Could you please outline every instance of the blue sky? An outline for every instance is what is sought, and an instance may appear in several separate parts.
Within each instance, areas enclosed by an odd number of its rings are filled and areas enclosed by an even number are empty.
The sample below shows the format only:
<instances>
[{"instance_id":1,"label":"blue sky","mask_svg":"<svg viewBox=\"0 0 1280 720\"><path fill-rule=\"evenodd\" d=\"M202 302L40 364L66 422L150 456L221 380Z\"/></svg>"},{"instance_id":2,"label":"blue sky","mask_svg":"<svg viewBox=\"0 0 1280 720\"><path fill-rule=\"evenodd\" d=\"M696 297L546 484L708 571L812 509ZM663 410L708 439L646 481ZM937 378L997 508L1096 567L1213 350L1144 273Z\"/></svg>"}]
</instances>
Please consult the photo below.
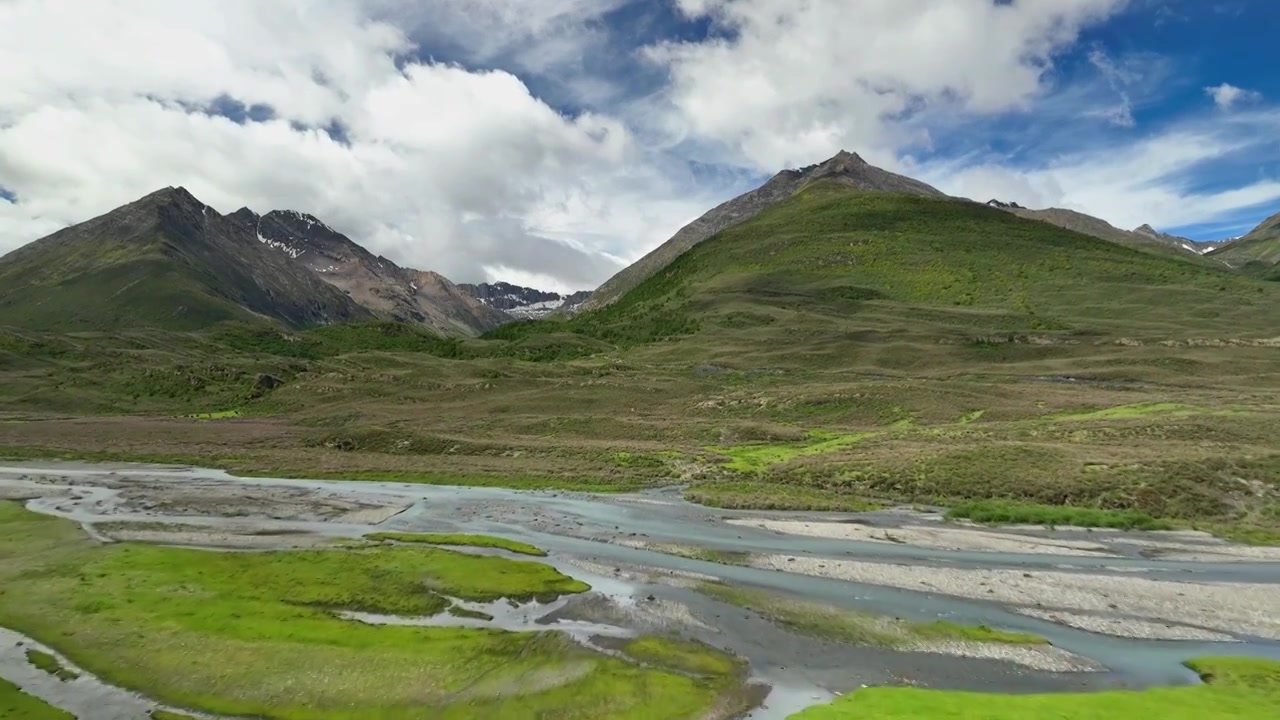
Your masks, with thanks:
<instances>
[{"instance_id":1,"label":"blue sky","mask_svg":"<svg viewBox=\"0 0 1280 720\"><path fill-rule=\"evenodd\" d=\"M70 14L48 0L9 0L0 6L0 252L170 185L183 185L219 210L293 208L314 214L373 250L406 265L439 271L458 281L504 280L559 290L591 289L711 207L759 184L779 170L822 161L843 148L960 196L1076 209L1129 229L1144 223L1201 240L1237 236L1280 209L1280 73L1273 72L1280 4L1264 0L444 0L98 0Z\"/></svg>"},{"instance_id":2,"label":"blue sky","mask_svg":"<svg viewBox=\"0 0 1280 720\"><path fill-rule=\"evenodd\" d=\"M1280 73L1276 73L1275 29L1280 27L1280 4L1256 0L1132 0L1095 22L1082 24L1077 37L1048 56L1039 94L1024 107L966 118L960 123L938 122L924 111L905 114L901 121L929 129L929 142L895 147L899 170L914 170L957 194L983 183L955 183L953 164L993 163L1012 173L1041 171L1067 157L1103 154L1194 127L1218 126L1234 149L1183 165L1149 181L1153 187L1175 186L1191 196L1227 191L1280 176L1280 137L1270 116L1232 132L1226 126L1246 113L1273 113L1280 94ZM738 29L714 21L714 16L687 17L673 3L617 0L611 10L591 19L586 37L568 61L542 67L521 57L546 38L531 38L480 58L426 32L419 35L418 56L504 69L519 75L533 92L563 113L600 112L628 115L637 105L643 110L666 90L667 69L643 60L645 49L666 41L702 43L717 37L732 41ZM1204 220L1178 216L1160 223L1162 229L1209 241L1241 234L1280 208L1280 196L1263 193L1260 201L1226 209L1206 208ZM709 181L731 191L747 190L768 178L772 170L740 162L703 162L718 149L679 145L672 154L683 156L692 183ZM1108 217L1107 207L1093 208L1060 195L1014 192L1010 198L1033 206L1060 203ZM814 154L794 163L822 159ZM552 42L573 42L558 36ZM1216 97L1209 89L1223 88Z\"/></svg>"}]
</instances>

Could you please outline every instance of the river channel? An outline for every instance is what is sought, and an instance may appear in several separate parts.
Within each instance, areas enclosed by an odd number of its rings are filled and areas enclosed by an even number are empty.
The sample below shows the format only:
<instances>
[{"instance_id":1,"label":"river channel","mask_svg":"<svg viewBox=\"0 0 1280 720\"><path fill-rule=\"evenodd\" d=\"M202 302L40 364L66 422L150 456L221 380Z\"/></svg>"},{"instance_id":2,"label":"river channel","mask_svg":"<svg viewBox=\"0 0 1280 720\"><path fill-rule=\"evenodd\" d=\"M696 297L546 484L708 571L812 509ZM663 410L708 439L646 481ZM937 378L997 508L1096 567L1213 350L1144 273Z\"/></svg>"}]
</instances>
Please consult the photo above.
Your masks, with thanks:
<instances>
[{"instance_id":1,"label":"river channel","mask_svg":"<svg viewBox=\"0 0 1280 720\"><path fill-rule=\"evenodd\" d=\"M755 680L773 689L751 719L772 720L866 685L899 684L1008 692L1071 691L1198 682L1181 663L1197 656L1248 655L1280 659L1280 555L1253 554L1197 534L1150 534L1076 530L956 528L934 514L906 509L857 514L722 511L686 503L676 489L621 495L447 487L394 483L238 478L216 470L140 465L97 465L48 462L0 466L0 498L20 499L32 510L73 520L105 539L93 526L128 522L167 523L208 531L117 538L224 547L210 538L239 537L249 550L363 536L371 532L457 532L490 534L528 542L549 551L548 563L593 585L589 598L501 611L490 626L514 630L561 630L582 639L663 629L663 623L748 659ZM758 616L701 594L690 580L700 578L784 594L837 607L914 620L941 619L1035 633L1080 666L1066 672L993 657L970 657L856 647L798 636ZM60 684L19 669L15 660L27 640L8 631L0 637L0 676L38 697L72 711L91 703L102 709L104 686L93 681ZM136 718L147 702L118 690L121 700L107 720ZM742 561L727 565L678 555L685 548L720 551ZM407 621L354 616L358 622ZM915 537L944 538L942 542L914 543Z\"/></svg>"}]
</instances>

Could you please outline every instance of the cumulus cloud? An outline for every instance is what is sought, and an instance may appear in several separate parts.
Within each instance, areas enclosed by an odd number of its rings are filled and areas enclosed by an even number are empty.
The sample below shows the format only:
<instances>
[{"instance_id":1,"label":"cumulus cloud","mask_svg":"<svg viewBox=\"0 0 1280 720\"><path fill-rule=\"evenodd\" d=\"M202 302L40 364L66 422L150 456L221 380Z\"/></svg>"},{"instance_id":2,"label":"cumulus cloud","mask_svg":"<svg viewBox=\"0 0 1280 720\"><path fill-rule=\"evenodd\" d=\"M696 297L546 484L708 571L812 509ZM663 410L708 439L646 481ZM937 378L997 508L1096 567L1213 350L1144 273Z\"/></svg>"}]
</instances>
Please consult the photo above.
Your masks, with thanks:
<instances>
[{"instance_id":1,"label":"cumulus cloud","mask_svg":"<svg viewBox=\"0 0 1280 720\"><path fill-rule=\"evenodd\" d=\"M536 78L557 97L584 106L600 106L620 97L624 92L603 65L627 55L617 49L605 16L637 0L429 0L421 3L402 0L360 0L374 16L390 19L434 51L480 66L503 67Z\"/></svg>"},{"instance_id":2,"label":"cumulus cloud","mask_svg":"<svg viewBox=\"0 0 1280 720\"><path fill-rule=\"evenodd\" d=\"M170 185L183 185L219 210L292 208L314 213L379 254L462 281L524 278L556 290L593 287L708 209L781 168L818 162L844 147L892 169L915 173L953 193L1083 209L1118 223L1171 223L1190 214L1270 198L1269 180L1206 193L1187 187L1182 177L1218 156L1258 151L1240 137L1277 137L1258 113L1239 111L1255 95L1226 84L1208 90L1220 106L1236 108L1214 127L1186 125L1139 137L1135 146L1059 130L1064 122L1081 122L1101 133L1133 122L1133 107L1145 107L1159 62L1094 53L1091 80L1067 85L1055 66L1084 29L1121 11L1127 0L992 1L988 0L669 0L661 8L641 0L84 0L0 0L0 252ZM1004 145L1036 148L998 156L982 144L999 132ZM692 24L665 33L672 8ZM1016 123L1041 129L1018 138ZM621 29L617 16L645 18Z\"/></svg>"},{"instance_id":3,"label":"cumulus cloud","mask_svg":"<svg viewBox=\"0 0 1280 720\"><path fill-rule=\"evenodd\" d=\"M1062 207L1092 214L1125 229L1148 223L1166 230L1211 222L1230 217L1242 208L1267 207L1280 200L1280 178L1261 176L1237 185L1222 180L1236 177L1238 166L1252 164L1258 157L1275 156L1274 138L1280 130L1280 110L1232 115L1230 120L1189 120L1128 144L1106 144L1055 157L1037 165L1013 167L1003 163L974 161L927 163L918 169L920 174L947 192L984 199L993 197L1035 208Z\"/></svg>"},{"instance_id":4,"label":"cumulus cloud","mask_svg":"<svg viewBox=\"0 0 1280 720\"><path fill-rule=\"evenodd\" d=\"M220 210L292 208L313 212L375 250L405 264L438 270L461 280L486 280L485 267L504 267L559 277L565 285L590 288L610 275L634 246L655 244L709 201L695 193L681 197L652 163L645 163L630 131L616 119L594 113L565 116L531 94L521 79L503 70L474 71L409 55L414 44L398 26L376 18L362 0L302 0L267 4L249 0L94 0L16 0L0 7L0 179L18 203L0 203L0 250L6 250L169 185L183 185ZM258 108L257 118L230 119L212 110L230 105ZM563 222L560 209L571 205L583 213L572 223Z\"/></svg>"},{"instance_id":5,"label":"cumulus cloud","mask_svg":"<svg viewBox=\"0 0 1280 720\"><path fill-rule=\"evenodd\" d=\"M843 0L676 0L680 9L690 17L711 19L721 33L705 42L668 42L649 48L648 57L667 67L672 75L670 132L680 137L717 143L728 156L763 170L799 165L827 157L841 147L868 149L871 159L888 162L899 149L928 141L902 118L928 112L992 114L1027 108L1042 92L1042 78L1052 66L1055 53L1074 42L1081 28L1122 8L1125 0L1058 0L1054 2L995 3L990 0L868 0L850 3Z\"/></svg>"},{"instance_id":6,"label":"cumulus cloud","mask_svg":"<svg viewBox=\"0 0 1280 720\"><path fill-rule=\"evenodd\" d=\"M1261 93L1245 89L1226 83L1215 86L1204 87L1205 93L1212 98L1218 109L1229 110L1237 104L1257 101L1262 99Z\"/></svg>"}]
</instances>

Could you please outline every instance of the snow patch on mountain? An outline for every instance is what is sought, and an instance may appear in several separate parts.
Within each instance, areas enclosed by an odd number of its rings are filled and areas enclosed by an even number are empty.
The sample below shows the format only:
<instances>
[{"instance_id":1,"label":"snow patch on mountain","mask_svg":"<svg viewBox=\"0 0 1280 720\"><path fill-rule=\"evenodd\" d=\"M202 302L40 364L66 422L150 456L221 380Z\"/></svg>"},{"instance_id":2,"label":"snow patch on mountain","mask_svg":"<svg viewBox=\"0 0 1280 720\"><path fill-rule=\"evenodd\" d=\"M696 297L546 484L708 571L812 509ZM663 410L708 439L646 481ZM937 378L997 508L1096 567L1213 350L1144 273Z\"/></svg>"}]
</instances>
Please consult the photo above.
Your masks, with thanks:
<instances>
[{"instance_id":1,"label":"snow patch on mountain","mask_svg":"<svg viewBox=\"0 0 1280 720\"><path fill-rule=\"evenodd\" d=\"M258 234L258 240L267 246L285 253L293 259L297 259L307 251L298 249L286 243L270 239Z\"/></svg>"},{"instance_id":2,"label":"snow patch on mountain","mask_svg":"<svg viewBox=\"0 0 1280 720\"><path fill-rule=\"evenodd\" d=\"M505 311L514 317L525 319L536 319L544 317L561 308L565 303L564 297L559 299L542 301L526 305L513 307Z\"/></svg>"},{"instance_id":3,"label":"snow patch on mountain","mask_svg":"<svg viewBox=\"0 0 1280 720\"><path fill-rule=\"evenodd\" d=\"M553 292L518 286L503 282L476 284L461 284L459 288L485 304L503 311L512 316L521 319L539 319L562 310L570 310L580 304L590 295L586 292L576 293L568 296Z\"/></svg>"}]
</instances>

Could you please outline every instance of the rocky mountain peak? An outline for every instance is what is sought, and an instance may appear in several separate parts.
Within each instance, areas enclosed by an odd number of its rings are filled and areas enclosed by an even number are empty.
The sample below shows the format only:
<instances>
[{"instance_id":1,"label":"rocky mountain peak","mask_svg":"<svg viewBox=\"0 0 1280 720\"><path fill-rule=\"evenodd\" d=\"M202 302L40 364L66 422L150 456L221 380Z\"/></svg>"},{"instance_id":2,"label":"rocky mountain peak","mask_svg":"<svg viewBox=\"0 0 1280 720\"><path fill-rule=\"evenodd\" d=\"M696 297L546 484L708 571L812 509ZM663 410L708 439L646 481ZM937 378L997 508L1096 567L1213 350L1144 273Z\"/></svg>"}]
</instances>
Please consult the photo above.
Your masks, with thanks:
<instances>
[{"instance_id":1,"label":"rocky mountain peak","mask_svg":"<svg viewBox=\"0 0 1280 720\"><path fill-rule=\"evenodd\" d=\"M293 210L274 210L263 217L288 228L301 236L309 236L315 234L318 230L329 234L338 235L339 233L313 215Z\"/></svg>"},{"instance_id":2,"label":"rocky mountain peak","mask_svg":"<svg viewBox=\"0 0 1280 720\"><path fill-rule=\"evenodd\" d=\"M204 207L204 204L200 201L183 186L168 186L144 196L131 204L136 205L159 205L176 203Z\"/></svg>"},{"instance_id":3,"label":"rocky mountain peak","mask_svg":"<svg viewBox=\"0 0 1280 720\"><path fill-rule=\"evenodd\" d=\"M256 226L260 218L256 212L247 207L243 207L225 216L227 219L243 227L249 227Z\"/></svg>"},{"instance_id":4,"label":"rocky mountain peak","mask_svg":"<svg viewBox=\"0 0 1280 720\"><path fill-rule=\"evenodd\" d=\"M680 230L671 239L616 275L595 291L582 305L583 309L602 307L611 303L672 262L680 255L699 243L726 229L751 219L761 212L793 196L816 181L832 182L854 191L897 193L946 198L944 193L923 182L876 167L868 163L858 154L842 150L826 162L797 169L783 170L760 187L719 205Z\"/></svg>"},{"instance_id":5,"label":"rocky mountain peak","mask_svg":"<svg viewBox=\"0 0 1280 720\"><path fill-rule=\"evenodd\" d=\"M138 220L144 217L155 218L159 217L174 218L192 217L196 215L207 217L211 209L183 187L170 186L151 193L104 216L109 218L117 215Z\"/></svg>"},{"instance_id":6,"label":"rocky mountain peak","mask_svg":"<svg viewBox=\"0 0 1280 720\"><path fill-rule=\"evenodd\" d=\"M840 150L836 155L817 166L819 170L823 170L831 172L843 172L855 168L861 168L869 165L861 156L856 153L852 153L845 150Z\"/></svg>"},{"instance_id":7,"label":"rocky mountain peak","mask_svg":"<svg viewBox=\"0 0 1280 720\"><path fill-rule=\"evenodd\" d=\"M1015 202L1007 202L996 199L992 199L985 203L989 206L1001 209L1024 209L1022 206Z\"/></svg>"},{"instance_id":8,"label":"rocky mountain peak","mask_svg":"<svg viewBox=\"0 0 1280 720\"><path fill-rule=\"evenodd\" d=\"M458 284L459 289L486 305L503 311L517 318L538 318L551 314L565 306L576 296L584 297L590 293L581 293L569 296L564 296L558 293L520 286L504 282L474 284ZM581 303L581 298L572 304Z\"/></svg>"},{"instance_id":9,"label":"rocky mountain peak","mask_svg":"<svg viewBox=\"0 0 1280 720\"><path fill-rule=\"evenodd\" d=\"M1144 224L1134 229L1133 232L1154 237L1161 237L1163 234L1154 229L1150 224Z\"/></svg>"}]
</instances>

